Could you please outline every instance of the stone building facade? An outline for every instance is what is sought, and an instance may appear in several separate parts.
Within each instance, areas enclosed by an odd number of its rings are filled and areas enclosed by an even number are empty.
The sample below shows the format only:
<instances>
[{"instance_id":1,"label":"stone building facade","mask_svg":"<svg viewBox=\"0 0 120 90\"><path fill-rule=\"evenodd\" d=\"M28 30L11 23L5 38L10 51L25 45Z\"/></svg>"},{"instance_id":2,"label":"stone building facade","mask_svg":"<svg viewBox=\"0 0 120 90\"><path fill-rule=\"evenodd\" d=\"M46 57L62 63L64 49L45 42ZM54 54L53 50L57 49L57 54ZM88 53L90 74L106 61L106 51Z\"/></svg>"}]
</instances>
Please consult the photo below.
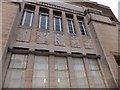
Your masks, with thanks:
<instances>
[{"instance_id":1,"label":"stone building facade","mask_svg":"<svg viewBox=\"0 0 120 90\"><path fill-rule=\"evenodd\" d=\"M89 4L77 3L51 2L35 2L37 3L29 2L2 2L2 72L2 88L119 88L118 79L119 75L118 72L120 64L119 58L118 45L118 22L113 13L105 13L106 11L110 12L110 8L102 5L91 2L87 3ZM106 10L105 12L98 8L103 8ZM93 3L95 7L90 7Z\"/></svg>"}]
</instances>

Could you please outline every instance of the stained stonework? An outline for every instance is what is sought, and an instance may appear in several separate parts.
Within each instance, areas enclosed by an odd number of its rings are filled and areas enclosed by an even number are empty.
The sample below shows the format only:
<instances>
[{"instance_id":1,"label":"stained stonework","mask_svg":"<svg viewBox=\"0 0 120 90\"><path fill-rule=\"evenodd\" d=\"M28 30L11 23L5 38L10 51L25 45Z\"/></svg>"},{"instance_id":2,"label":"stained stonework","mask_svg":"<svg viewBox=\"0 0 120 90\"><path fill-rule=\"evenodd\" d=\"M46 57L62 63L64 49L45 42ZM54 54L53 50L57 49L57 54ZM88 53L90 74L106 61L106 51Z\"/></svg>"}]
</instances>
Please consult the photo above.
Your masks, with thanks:
<instances>
[{"instance_id":1,"label":"stained stonework","mask_svg":"<svg viewBox=\"0 0 120 90\"><path fill-rule=\"evenodd\" d=\"M92 49L93 47L92 40L87 38L83 38L84 46L86 49Z\"/></svg>"},{"instance_id":2,"label":"stained stonework","mask_svg":"<svg viewBox=\"0 0 120 90\"><path fill-rule=\"evenodd\" d=\"M37 34L36 41L36 43L41 44L46 44L46 46L49 42L48 38L49 40L49 32L47 31L42 31L38 30L36 34Z\"/></svg>"},{"instance_id":3,"label":"stained stonework","mask_svg":"<svg viewBox=\"0 0 120 90\"><path fill-rule=\"evenodd\" d=\"M65 46L65 41L64 34L60 33L55 33L55 45L58 46Z\"/></svg>"},{"instance_id":4,"label":"stained stonework","mask_svg":"<svg viewBox=\"0 0 120 90\"><path fill-rule=\"evenodd\" d=\"M15 40L20 41L28 42L30 39L31 29L23 28L18 28L17 37L18 38Z\"/></svg>"},{"instance_id":5,"label":"stained stonework","mask_svg":"<svg viewBox=\"0 0 120 90\"><path fill-rule=\"evenodd\" d=\"M71 40L71 47L78 48L80 48L80 46L78 38L76 35L72 35L70 36Z\"/></svg>"}]
</instances>

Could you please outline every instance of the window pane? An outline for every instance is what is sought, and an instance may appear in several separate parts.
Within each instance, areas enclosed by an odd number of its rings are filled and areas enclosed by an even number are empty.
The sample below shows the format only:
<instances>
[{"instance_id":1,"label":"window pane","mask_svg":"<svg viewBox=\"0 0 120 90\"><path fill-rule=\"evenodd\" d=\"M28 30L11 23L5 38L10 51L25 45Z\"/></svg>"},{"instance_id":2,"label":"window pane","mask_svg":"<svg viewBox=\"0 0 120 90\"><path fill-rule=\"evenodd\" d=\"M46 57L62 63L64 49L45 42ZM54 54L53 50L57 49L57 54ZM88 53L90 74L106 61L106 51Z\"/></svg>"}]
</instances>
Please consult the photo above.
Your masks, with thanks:
<instances>
[{"instance_id":1,"label":"window pane","mask_svg":"<svg viewBox=\"0 0 120 90\"><path fill-rule=\"evenodd\" d=\"M56 61L54 62L56 62L55 67L55 69L61 70L65 70L66 69L67 70L66 58L60 57L56 57Z\"/></svg>"},{"instance_id":2,"label":"window pane","mask_svg":"<svg viewBox=\"0 0 120 90\"><path fill-rule=\"evenodd\" d=\"M33 13L29 11L25 11L23 16L22 25L30 27L28 26L31 26L32 21L33 17Z\"/></svg>"},{"instance_id":3,"label":"window pane","mask_svg":"<svg viewBox=\"0 0 120 90\"><path fill-rule=\"evenodd\" d=\"M46 15L40 14L39 27L39 28L46 29L48 28L48 16Z\"/></svg>"},{"instance_id":4,"label":"window pane","mask_svg":"<svg viewBox=\"0 0 120 90\"><path fill-rule=\"evenodd\" d=\"M87 77L85 72L84 63L83 65L83 60L79 58L73 58L74 66L75 73L77 80L78 88L88 88L88 84Z\"/></svg>"},{"instance_id":5,"label":"window pane","mask_svg":"<svg viewBox=\"0 0 120 90\"><path fill-rule=\"evenodd\" d=\"M68 20L68 28L70 33L74 33L74 29L73 22L72 20Z\"/></svg>"},{"instance_id":6,"label":"window pane","mask_svg":"<svg viewBox=\"0 0 120 90\"><path fill-rule=\"evenodd\" d=\"M32 87L33 88L48 88L48 57L46 56L35 56L34 69L33 74Z\"/></svg>"},{"instance_id":7,"label":"window pane","mask_svg":"<svg viewBox=\"0 0 120 90\"><path fill-rule=\"evenodd\" d=\"M54 20L55 28L54 26L55 31L61 31L61 19L57 17L55 17Z\"/></svg>"},{"instance_id":8,"label":"window pane","mask_svg":"<svg viewBox=\"0 0 120 90\"><path fill-rule=\"evenodd\" d=\"M8 69L8 70L5 81L4 86L6 88L24 88L25 76L25 70L19 69L21 70L17 69Z\"/></svg>"},{"instance_id":9,"label":"window pane","mask_svg":"<svg viewBox=\"0 0 120 90\"><path fill-rule=\"evenodd\" d=\"M32 88L44 88L48 87L48 79L44 77L34 77L33 80L32 84Z\"/></svg>"},{"instance_id":10,"label":"window pane","mask_svg":"<svg viewBox=\"0 0 120 90\"><path fill-rule=\"evenodd\" d=\"M82 35L86 35L86 32L83 25L84 25L83 22L79 22L80 30Z\"/></svg>"},{"instance_id":11,"label":"window pane","mask_svg":"<svg viewBox=\"0 0 120 90\"><path fill-rule=\"evenodd\" d=\"M10 64L10 68L26 68L27 60L27 55L17 54L12 54L11 63Z\"/></svg>"},{"instance_id":12,"label":"window pane","mask_svg":"<svg viewBox=\"0 0 120 90\"><path fill-rule=\"evenodd\" d=\"M94 59L89 59L90 67L91 73L94 79L94 83L96 88L105 88L105 86L104 82L100 69L96 60Z\"/></svg>"},{"instance_id":13,"label":"window pane","mask_svg":"<svg viewBox=\"0 0 120 90\"><path fill-rule=\"evenodd\" d=\"M67 57L56 57L55 60L55 66L56 80L56 84L57 88L70 88L69 78L67 65L66 58Z\"/></svg>"}]
</instances>

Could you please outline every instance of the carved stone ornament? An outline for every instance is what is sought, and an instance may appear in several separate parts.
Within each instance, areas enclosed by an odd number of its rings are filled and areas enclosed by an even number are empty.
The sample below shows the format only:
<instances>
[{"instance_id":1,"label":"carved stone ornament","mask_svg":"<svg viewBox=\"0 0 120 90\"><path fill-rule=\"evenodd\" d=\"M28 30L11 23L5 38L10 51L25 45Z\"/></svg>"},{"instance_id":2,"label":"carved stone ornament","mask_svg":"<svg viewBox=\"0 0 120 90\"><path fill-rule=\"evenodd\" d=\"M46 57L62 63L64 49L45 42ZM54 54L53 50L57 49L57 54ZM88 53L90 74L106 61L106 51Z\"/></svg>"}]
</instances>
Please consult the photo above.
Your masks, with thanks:
<instances>
[{"instance_id":1,"label":"carved stone ornament","mask_svg":"<svg viewBox=\"0 0 120 90\"><path fill-rule=\"evenodd\" d=\"M49 42L48 38L49 40L49 32L45 31L37 31L37 35L36 42L39 44L48 44Z\"/></svg>"},{"instance_id":2,"label":"carved stone ornament","mask_svg":"<svg viewBox=\"0 0 120 90\"><path fill-rule=\"evenodd\" d=\"M79 41L77 36L73 35L71 35L71 46L75 48L80 48L80 46Z\"/></svg>"},{"instance_id":3,"label":"carved stone ornament","mask_svg":"<svg viewBox=\"0 0 120 90\"><path fill-rule=\"evenodd\" d=\"M19 41L28 42L30 39L31 29L19 28L17 34L17 39L15 40Z\"/></svg>"},{"instance_id":4,"label":"carved stone ornament","mask_svg":"<svg viewBox=\"0 0 120 90\"><path fill-rule=\"evenodd\" d=\"M59 33L55 33L55 45L58 46L65 46L65 41L64 34Z\"/></svg>"}]
</instances>

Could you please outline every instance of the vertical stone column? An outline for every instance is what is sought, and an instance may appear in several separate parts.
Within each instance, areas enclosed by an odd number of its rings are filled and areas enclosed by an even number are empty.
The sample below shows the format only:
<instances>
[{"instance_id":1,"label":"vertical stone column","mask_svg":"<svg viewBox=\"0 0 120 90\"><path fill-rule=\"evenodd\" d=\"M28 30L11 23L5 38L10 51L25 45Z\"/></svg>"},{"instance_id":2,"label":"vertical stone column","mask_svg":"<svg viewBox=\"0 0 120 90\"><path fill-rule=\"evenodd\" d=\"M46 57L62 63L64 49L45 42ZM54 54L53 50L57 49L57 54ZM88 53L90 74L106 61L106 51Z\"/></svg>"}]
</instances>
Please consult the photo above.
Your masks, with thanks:
<instances>
[{"instance_id":1,"label":"vertical stone column","mask_svg":"<svg viewBox=\"0 0 120 90\"><path fill-rule=\"evenodd\" d=\"M88 82L89 88L95 88L94 83L94 81L92 77L91 73L89 69L89 60L87 58L83 58L85 59L83 60L85 65L85 69Z\"/></svg>"},{"instance_id":2,"label":"vertical stone column","mask_svg":"<svg viewBox=\"0 0 120 90\"><path fill-rule=\"evenodd\" d=\"M3 64L2 62L3 67L2 65L2 83L4 83L5 77L7 73L7 71L11 57L12 53L10 52L9 51L6 55L5 63Z\"/></svg>"},{"instance_id":3,"label":"vertical stone column","mask_svg":"<svg viewBox=\"0 0 120 90\"><path fill-rule=\"evenodd\" d=\"M66 16L64 11L62 11L62 21L63 31L65 36L65 40L66 44L65 42L67 50L69 53L70 51L70 46L71 48L70 43L70 37L67 26Z\"/></svg>"},{"instance_id":4,"label":"vertical stone column","mask_svg":"<svg viewBox=\"0 0 120 90\"><path fill-rule=\"evenodd\" d=\"M34 48L34 43L35 45L36 39L36 33L38 22L38 18L39 14L38 16L39 10L39 6L36 5L35 8L34 16L33 20L33 24L32 28L30 41L32 49L33 48ZM32 46L33 46L33 47L32 47Z\"/></svg>"},{"instance_id":5,"label":"vertical stone column","mask_svg":"<svg viewBox=\"0 0 120 90\"><path fill-rule=\"evenodd\" d=\"M56 83L55 72L55 57L51 55L49 57L49 88L55 88L56 87Z\"/></svg>"},{"instance_id":6,"label":"vertical stone column","mask_svg":"<svg viewBox=\"0 0 120 90\"><path fill-rule=\"evenodd\" d=\"M25 74L25 88L32 88L32 79L33 75L34 61L35 57L34 54L28 54L28 59L27 66Z\"/></svg>"},{"instance_id":7,"label":"vertical stone column","mask_svg":"<svg viewBox=\"0 0 120 90\"><path fill-rule=\"evenodd\" d=\"M69 71L68 69L69 73L69 80L71 88L77 88L77 83L76 79L75 74L73 63L72 57L69 56L67 57L68 61L68 67Z\"/></svg>"},{"instance_id":8,"label":"vertical stone column","mask_svg":"<svg viewBox=\"0 0 120 90\"><path fill-rule=\"evenodd\" d=\"M49 11L49 30L50 34L49 38L50 36L49 40L50 42L49 47L51 52L55 51L54 50L54 32L53 28L54 30L53 26L54 28L53 21L53 9L50 8Z\"/></svg>"},{"instance_id":9,"label":"vertical stone column","mask_svg":"<svg viewBox=\"0 0 120 90\"><path fill-rule=\"evenodd\" d=\"M80 30L79 24L77 19L77 15L75 14L73 14L74 25L76 33L76 35L78 38L78 40L80 44L80 48L83 48L82 36Z\"/></svg>"}]
</instances>

